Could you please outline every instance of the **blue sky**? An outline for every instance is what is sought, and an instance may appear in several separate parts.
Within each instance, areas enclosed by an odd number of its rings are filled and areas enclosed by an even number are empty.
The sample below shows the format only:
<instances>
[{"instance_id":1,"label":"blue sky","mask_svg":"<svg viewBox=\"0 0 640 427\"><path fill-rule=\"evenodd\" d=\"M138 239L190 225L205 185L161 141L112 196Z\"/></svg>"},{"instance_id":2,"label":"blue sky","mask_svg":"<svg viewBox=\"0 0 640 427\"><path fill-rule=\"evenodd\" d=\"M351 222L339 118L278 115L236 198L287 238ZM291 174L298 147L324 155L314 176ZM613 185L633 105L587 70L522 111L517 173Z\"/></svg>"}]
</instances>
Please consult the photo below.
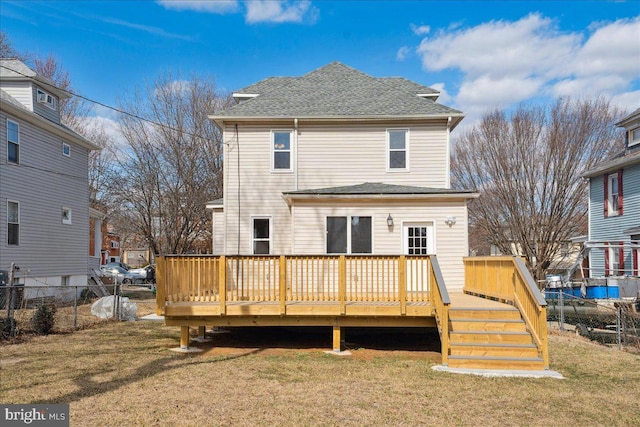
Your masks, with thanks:
<instances>
[{"instance_id":1,"label":"blue sky","mask_svg":"<svg viewBox=\"0 0 640 427\"><path fill-rule=\"evenodd\" d=\"M54 54L69 71L78 93L114 106L118 97L167 70L213 75L220 89L233 91L270 76L299 76L335 60L377 77L401 76L442 91L440 102L466 112L468 125L491 108L507 108L521 102L548 101L563 95L587 97L603 94L627 110L640 106L640 1L477 2L473 1L370 2L362 1L173 1L3 1L0 10L0 29L8 34L15 47L41 55ZM110 115L99 109L95 114Z\"/></svg>"}]
</instances>

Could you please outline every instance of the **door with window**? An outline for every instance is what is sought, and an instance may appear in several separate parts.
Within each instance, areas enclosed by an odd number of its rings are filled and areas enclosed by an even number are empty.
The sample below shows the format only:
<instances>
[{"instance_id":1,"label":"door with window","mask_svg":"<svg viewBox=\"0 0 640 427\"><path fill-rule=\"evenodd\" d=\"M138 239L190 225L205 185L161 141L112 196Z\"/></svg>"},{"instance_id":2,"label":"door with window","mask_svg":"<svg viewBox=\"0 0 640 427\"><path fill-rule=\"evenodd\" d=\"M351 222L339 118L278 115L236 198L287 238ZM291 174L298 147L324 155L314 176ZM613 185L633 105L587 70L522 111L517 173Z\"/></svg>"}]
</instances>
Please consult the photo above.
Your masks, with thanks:
<instances>
[{"instance_id":1,"label":"door with window","mask_svg":"<svg viewBox=\"0 0 640 427\"><path fill-rule=\"evenodd\" d=\"M403 223L403 251L405 255L426 255L435 253L433 223L431 222L413 222L413 223ZM409 259L407 263L406 274L408 292L426 292L428 284L428 272L426 269L426 263L415 261ZM409 295L410 300L412 295Z\"/></svg>"}]
</instances>

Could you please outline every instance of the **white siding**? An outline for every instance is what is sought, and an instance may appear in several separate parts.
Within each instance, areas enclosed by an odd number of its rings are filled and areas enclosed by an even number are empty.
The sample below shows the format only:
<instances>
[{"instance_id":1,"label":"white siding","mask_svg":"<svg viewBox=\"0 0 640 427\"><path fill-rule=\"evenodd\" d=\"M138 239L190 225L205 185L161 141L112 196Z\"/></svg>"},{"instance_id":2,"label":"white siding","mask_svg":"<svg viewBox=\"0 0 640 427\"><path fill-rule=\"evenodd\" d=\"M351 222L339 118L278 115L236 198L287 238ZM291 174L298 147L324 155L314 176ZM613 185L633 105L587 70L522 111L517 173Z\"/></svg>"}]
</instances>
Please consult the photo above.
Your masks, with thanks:
<instances>
[{"instance_id":1,"label":"white siding","mask_svg":"<svg viewBox=\"0 0 640 427\"><path fill-rule=\"evenodd\" d=\"M34 85L32 92L33 104L33 111L37 114L55 123L60 124L59 99L44 87L39 87ZM47 104L37 102L37 89L39 88L56 99L55 104L55 109L50 108Z\"/></svg>"},{"instance_id":2,"label":"white siding","mask_svg":"<svg viewBox=\"0 0 640 427\"><path fill-rule=\"evenodd\" d=\"M380 255L403 254L403 223L412 222L432 222L434 226L435 248L448 290L461 289L464 284L464 271L462 258L468 255L467 217L466 201L419 202L403 201L344 202L317 202L296 203L293 209L294 227L294 253L303 255L322 254L326 253L326 216L371 216L373 224L373 253ZM445 224L445 219L451 216L456 216L456 224L451 227ZM386 225L389 213L394 218L394 226L390 228Z\"/></svg>"},{"instance_id":3,"label":"white siding","mask_svg":"<svg viewBox=\"0 0 640 427\"><path fill-rule=\"evenodd\" d=\"M271 131L295 128L292 120L266 124L238 125L227 124L224 134L225 146L224 196L225 202L224 218L226 239L225 253L231 253L251 254L251 218L255 216L267 216L272 218L272 240L271 253L276 254L290 254L293 248L291 215L290 210L282 196L282 192L376 182L390 184L445 188L448 181L448 137L446 120L423 122L406 122L342 124L309 124L301 121L292 142L292 172L271 172ZM387 146L387 131L391 128L409 128L409 160L410 170L406 172L387 172L386 166Z\"/></svg>"},{"instance_id":4,"label":"white siding","mask_svg":"<svg viewBox=\"0 0 640 427\"><path fill-rule=\"evenodd\" d=\"M26 108L31 111L33 111L33 96L32 83L29 81L2 81L1 85L2 89L14 98L19 102Z\"/></svg>"},{"instance_id":5,"label":"white siding","mask_svg":"<svg viewBox=\"0 0 640 427\"><path fill-rule=\"evenodd\" d=\"M213 244L212 253L216 255L220 255L225 253L225 233L224 214L223 210L219 208L215 208L212 213L213 219L213 234L212 238Z\"/></svg>"}]
</instances>

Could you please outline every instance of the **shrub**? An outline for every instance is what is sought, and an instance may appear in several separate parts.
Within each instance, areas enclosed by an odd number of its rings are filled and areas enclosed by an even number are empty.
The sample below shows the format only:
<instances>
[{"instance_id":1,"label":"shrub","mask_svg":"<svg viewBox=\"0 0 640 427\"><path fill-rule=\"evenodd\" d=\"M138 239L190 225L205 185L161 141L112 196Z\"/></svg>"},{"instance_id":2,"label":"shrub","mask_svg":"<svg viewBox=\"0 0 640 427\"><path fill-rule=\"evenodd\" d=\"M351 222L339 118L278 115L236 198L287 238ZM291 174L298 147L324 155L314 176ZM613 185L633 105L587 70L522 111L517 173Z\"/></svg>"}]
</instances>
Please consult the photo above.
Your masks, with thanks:
<instances>
[{"instance_id":1,"label":"shrub","mask_svg":"<svg viewBox=\"0 0 640 427\"><path fill-rule=\"evenodd\" d=\"M55 305L50 303L46 303L39 306L33 316L31 322L33 328L36 333L43 335L49 334L52 330L54 326L55 322L55 317L56 309Z\"/></svg>"}]
</instances>

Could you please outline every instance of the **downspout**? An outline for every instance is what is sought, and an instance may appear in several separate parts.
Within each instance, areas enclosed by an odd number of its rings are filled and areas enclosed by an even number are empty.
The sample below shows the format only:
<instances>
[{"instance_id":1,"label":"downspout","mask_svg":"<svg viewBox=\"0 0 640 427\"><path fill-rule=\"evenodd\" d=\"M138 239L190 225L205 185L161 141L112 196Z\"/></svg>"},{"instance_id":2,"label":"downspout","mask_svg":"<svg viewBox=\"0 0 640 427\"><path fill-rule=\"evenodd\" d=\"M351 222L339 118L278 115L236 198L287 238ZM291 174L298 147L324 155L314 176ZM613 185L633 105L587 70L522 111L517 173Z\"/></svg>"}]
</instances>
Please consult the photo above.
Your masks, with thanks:
<instances>
[{"instance_id":1,"label":"downspout","mask_svg":"<svg viewBox=\"0 0 640 427\"><path fill-rule=\"evenodd\" d=\"M451 181L450 176L451 172L450 167L451 156L450 137L450 127L452 119L450 115L447 120L447 132L446 136L447 140L446 159L446 182L445 184L447 189L451 189Z\"/></svg>"},{"instance_id":2,"label":"downspout","mask_svg":"<svg viewBox=\"0 0 640 427\"><path fill-rule=\"evenodd\" d=\"M294 191L298 191L298 119L294 118L294 157ZM295 255L295 209L292 203L290 207L291 223L291 253Z\"/></svg>"}]
</instances>

